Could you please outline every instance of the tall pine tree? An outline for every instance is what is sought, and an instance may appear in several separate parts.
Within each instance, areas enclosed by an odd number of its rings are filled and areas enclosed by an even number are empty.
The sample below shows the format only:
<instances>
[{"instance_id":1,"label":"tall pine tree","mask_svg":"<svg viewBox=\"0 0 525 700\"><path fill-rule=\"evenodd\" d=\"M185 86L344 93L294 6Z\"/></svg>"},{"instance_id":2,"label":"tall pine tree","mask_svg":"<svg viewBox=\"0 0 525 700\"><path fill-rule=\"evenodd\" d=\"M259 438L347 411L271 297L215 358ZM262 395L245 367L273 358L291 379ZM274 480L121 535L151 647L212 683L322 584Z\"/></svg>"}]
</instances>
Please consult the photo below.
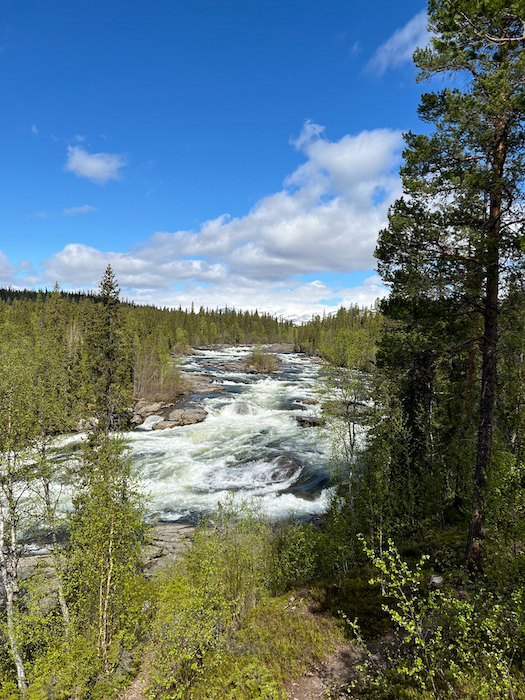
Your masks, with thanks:
<instances>
[{"instance_id":1,"label":"tall pine tree","mask_svg":"<svg viewBox=\"0 0 525 700\"><path fill-rule=\"evenodd\" d=\"M434 128L430 135L407 134L402 172L404 195L391 209L388 229L381 233L376 253L380 273L392 286L392 294L382 309L390 316L403 322L410 335L411 355L421 376L412 375L408 382L423 410L432 411L438 393L435 388L436 377L443 377L443 358L449 358L446 379L456 392L470 392L473 385L478 385L477 446L472 467L472 508L466 558L472 566L480 568L482 544L485 533L485 499L492 458L498 362L500 296L505 293L505 280L514 267L523 263L523 184L525 176L525 98L525 9L522 2L503 0L429 0L429 26L433 34L429 48L416 51L414 58L423 80L441 73L458 75L465 88L448 88L422 96L419 116ZM428 428L414 415L412 435L418 432L428 454ZM462 367L454 366L454 355L463 351ZM456 403L458 415L471 410Z\"/></svg>"}]
</instances>

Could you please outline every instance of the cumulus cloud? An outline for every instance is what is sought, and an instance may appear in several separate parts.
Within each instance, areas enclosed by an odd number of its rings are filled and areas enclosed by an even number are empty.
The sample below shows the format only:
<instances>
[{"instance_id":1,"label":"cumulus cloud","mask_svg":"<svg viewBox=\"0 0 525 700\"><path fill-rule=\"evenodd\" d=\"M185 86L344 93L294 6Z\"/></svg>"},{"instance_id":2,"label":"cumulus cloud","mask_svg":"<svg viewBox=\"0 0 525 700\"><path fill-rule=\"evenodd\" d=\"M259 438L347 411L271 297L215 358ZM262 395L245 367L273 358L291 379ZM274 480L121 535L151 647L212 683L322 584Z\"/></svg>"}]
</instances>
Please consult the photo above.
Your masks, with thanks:
<instances>
[{"instance_id":1,"label":"cumulus cloud","mask_svg":"<svg viewBox=\"0 0 525 700\"><path fill-rule=\"evenodd\" d=\"M373 275L363 280L363 285L379 286L383 284L381 277L378 275Z\"/></svg>"},{"instance_id":2,"label":"cumulus cloud","mask_svg":"<svg viewBox=\"0 0 525 700\"><path fill-rule=\"evenodd\" d=\"M4 252L0 250L0 286L11 286L13 283L14 277L16 273L16 269L9 261L7 257Z\"/></svg>"},{"instance_id":3,"label":"cumulus cloud","mask_svg":"<svg viewBox=\"0 0 525 700\"><path fill-rule=\"evenodd\" d=\"M418 14L413 17L405 26L398 30L384 43L377 49L367 66L368 71L380 76L389 68L396 68L403 64L412 60L412 56L416 48L426 46L429 41L430 35L427 29L427 15L426 10L421 10Z\"/></svg>"},{"instance_id":4,"label":"cumulus cloud","mask_svg":"<svg viewBox=\"0 0 525 700\"><path fill-rule=\"evenodd\" d=\"M89 205L82 205L84 206L72 207L63 209L63 215L68 216L79 214L85 214L96 211L96 209Z\"/></svg>"},{"instance_id":5,"label":"cumulus cloud","mask_svg":"<svg viewBox=\"0 0 525 700\"><path fill-rule=\"evenodd\" d=\"M195 231L156 232L148 239L131 247L125 252L104 252L85 245L71 243L42 263L41 282L76 288L96 288L107 264L112 266L126 297L141 303L189 307L191 303L211 307L229 305L249 309L258 308L289 317L303 318L312 313L336 308L341 303L371 305L377 297L385 295L386 290L377 276L369 277L358 287L351 288L344 280L345 272L373 270L373 252L379 230L386 225L388 207L401 191L398 170L403 137L399 131L381 129L345 136L337 141L328 140L323 126L308 121L292 144L303 156L304 162L284 180L282 189L261 199L245 216L233 218L226 214L205 222ZM72 213L86 213L92 209L87 205L70 209ZM304 282L304 275L315 276L315 281ZM340 282L330 282L335 272Z\"/></svg>"},{"instance_id":6,"label":"cumulus cloud","mask_svg":"<svg viewBox=\"0 0 525 700\"><path fill-rule=\"evenodd\" d=\"M84 177L98 184L103 184L111 180L117 180L121 178L120 169L126 165L126 159L123 154L97 153L90 153L80 146L69 146L67 161L63 169L67 172L72 172L79 177Z\"/></svg>"}]
</instances>

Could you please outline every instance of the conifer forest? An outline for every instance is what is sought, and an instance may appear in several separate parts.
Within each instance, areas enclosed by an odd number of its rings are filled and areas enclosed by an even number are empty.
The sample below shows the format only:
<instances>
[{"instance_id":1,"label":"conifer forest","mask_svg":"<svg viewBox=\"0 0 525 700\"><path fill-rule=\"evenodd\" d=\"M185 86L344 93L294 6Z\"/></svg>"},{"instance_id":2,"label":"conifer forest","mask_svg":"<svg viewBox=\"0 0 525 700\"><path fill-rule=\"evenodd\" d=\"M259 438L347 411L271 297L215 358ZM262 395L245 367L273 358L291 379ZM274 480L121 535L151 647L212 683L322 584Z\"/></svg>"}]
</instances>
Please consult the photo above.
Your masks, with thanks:
<instances>
[{"instance_id":1,"label":"conifer forest","mask_svg":"<svg viewBox=\"0 0 525 700\"><path fill-rule=\"evenodd\" d=\"M442 78L420 101L421 133L406 133L401 174L403 193L390 209L387 227L379 233L375 254L378 270L391 292L372 309L349 307L298 325L259 310L158 308L137 305L122 298L114 272L108 266L95 293L0 289L0 699L5 700L137 700L280 700L286 698L346 698L384 700L525 699L525 6L521 0L428 0L431 43L413 54L420 81ZM127 437L135 401L172 402L184 395L183 357L195 347L254 346L250 359L262 376L276 370L267 348L274 343L314 359L319 365L319 430L330 439L330 494L326 511L314 520L269 518L252 504L224 500L217 512L200 520L170 564L153 570L147 554L157 527L148 517L148 497L133 469ZM62 462L56 443L74 431L85 436ZM34 541L45 547L47 567L24 564ZM72 496L66 509L60 500L65 489ZM345 669L332 673L335 657Z\"/></svg>"}]
</instances>

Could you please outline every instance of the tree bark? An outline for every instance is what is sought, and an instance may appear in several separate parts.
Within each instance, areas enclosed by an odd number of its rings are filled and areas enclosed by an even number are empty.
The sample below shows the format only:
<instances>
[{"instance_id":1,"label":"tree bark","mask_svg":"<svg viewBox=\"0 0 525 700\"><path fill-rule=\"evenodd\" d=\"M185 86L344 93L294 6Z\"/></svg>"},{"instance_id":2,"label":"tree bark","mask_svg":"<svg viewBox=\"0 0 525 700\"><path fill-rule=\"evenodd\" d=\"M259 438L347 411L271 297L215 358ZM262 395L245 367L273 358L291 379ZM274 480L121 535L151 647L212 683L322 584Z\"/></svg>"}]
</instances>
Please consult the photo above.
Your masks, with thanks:
<instances>
[{"instance_id":1,"label":"tree bark","mask_svg":"<svg viewBox=\"0 0 525 700\"><path fill-rule=\"evenodd\" d=\"M54 509L52 504L48 478L44 475L43 479L44 489L44 497L47 516L52 538L52 554L57 583L57 591L61 610L64 621L64 628L66 637L70 636L69 635L71 623L68 605L64 594L63 579L63 567L62 556L59 549L56 532Z\"/></svg>"},{"instance_id":2,"label":"tree bark","mask_svg":"<svg viewBox=\"0 0 525 700\"><path fill-rule=\"evenodd\" d=\"M486 248L486 280L484 306L484 326L480 407L476 459L473 489L473 504L466 551L466 561L471 570L481 572L483 567L482 556L483 543L485 538L485 492L491 461L497 366L499 269L500 237L500 223L502 200L502 191L501 180L504 169L506 150L506 125L501 122L497 125L493 153L492 173L494 182L491 193Z\"/></svg>"},{"instance_id":3,"label":"tree bark","mask_svg":"<svg viewBox=\"0 0 525 700\"><path fill-rule=\"evenodd\" d=\"M26 696L27 688L27 684L25 670L16 635L14 617L14 601L17 589L16 562L9 561L10 546L7 555L4 551L5 520L3 508L0 504L0 571L6 595L7 634L11 651L11 655L16 668L18 687L22 695ZM16 537L13 524L11 526L11 540Z\"/></svg>"}]
</instances>

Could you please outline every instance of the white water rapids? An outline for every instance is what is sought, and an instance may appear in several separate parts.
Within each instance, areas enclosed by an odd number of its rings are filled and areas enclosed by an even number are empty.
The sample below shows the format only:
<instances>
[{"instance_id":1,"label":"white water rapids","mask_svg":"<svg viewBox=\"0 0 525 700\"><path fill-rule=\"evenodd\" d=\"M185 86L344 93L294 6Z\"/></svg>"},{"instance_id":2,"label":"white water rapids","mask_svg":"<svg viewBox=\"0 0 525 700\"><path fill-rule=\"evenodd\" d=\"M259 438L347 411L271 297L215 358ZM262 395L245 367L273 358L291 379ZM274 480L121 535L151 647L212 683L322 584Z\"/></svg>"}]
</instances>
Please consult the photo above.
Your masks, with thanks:
<instances>
[{"instance_id":1,"label":"white water rapids","mask_svg":"<svg viewBox=\"0 0 525 700\"><path fill-rule=\"evenodd\" d=\"M229 498L238 503L248 502L273 519L288 516L306 519L326 511L329 499L329 481L327 469L330 449L328 438L318 427L301 427L296 417L319 416L317 384L318 364L304 356L293 353L279 354L280 370L270 375L241 372L242 362L234 369L221 369L219 365L244 360L253 348L230 347L222 349L196 350L196 354L184 359L183 372L206 374L212 377L223 393L191 394L183 405L204 408L208 414L202 423L162 430L136 429L124 435L131 450L133 468L146 497L147 509L151 518L162 522L185 521L196 522L201 515L214 511L219 503ZM77 435L59 439L57 461L68 460L82 438ZM66 488L61 497L63 508L71 507Z\"/></svg>"},{"instance_id":2,"label":"white water rapids","mask_svg":"<svg viewBox=\"0 0 525 700\"><path fill-rule=\"evenodd\" d=\"M240 371L218 369L213 365L245 358L252 348L227 348L199 351L184 361L184 371L211 374L226 391L222 393L190 397L191 405L203 407L209 414L202 423L158 431L134 431L128 435L135 469L147 494L150 512L157 520L172 521L197 518L199 514L210 512L230 494L234 501L251 501L272 518L288 515L307 517L323 512L327 505L328 476L326 471L329 449L328 441L316 427L300 427L295 416L315 415L315 406L302 404L301 399L315 400L318 365L305 357L290 353L279 355L281 366L279 373L269 375L247 374Z\"/></svg>"}]
</instances>

